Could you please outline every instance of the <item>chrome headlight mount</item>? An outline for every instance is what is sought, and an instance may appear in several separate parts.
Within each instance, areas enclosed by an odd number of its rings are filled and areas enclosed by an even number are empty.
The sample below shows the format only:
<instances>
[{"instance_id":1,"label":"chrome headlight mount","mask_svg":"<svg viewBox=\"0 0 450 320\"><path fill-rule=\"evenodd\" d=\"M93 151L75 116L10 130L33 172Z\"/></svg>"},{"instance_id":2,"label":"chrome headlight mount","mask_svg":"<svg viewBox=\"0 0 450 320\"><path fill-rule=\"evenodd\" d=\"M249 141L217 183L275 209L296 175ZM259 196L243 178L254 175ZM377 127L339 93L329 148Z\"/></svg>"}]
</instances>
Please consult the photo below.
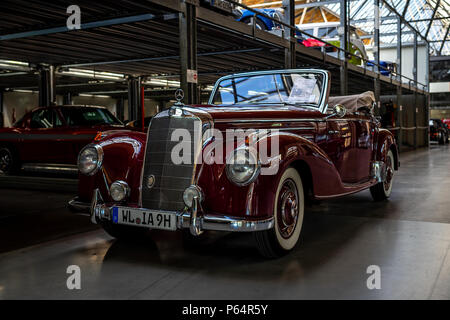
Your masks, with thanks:
<instances>
[{"instance_id":1,"label":"chrome headlight mount","mask_svg":"<svg viewBox=\"0 0 450 320\"><path fill-rule=\"evenodd\" d=\"M113 182L110 187L110 193L111 197L114 201L119 202L125 200L129 197L130 193L130 188L128 184L124 181L120 180L116 180L118 181Z\"/></svg>"},{"instance_id":2,"label":"chrome headlight mount","mask_svg":"<svg viewBox=\"0 0 450 320\"><path fill-rule=\"evenodd\" d=\"M96 144L89 144L82 149L79 154L77 162L79 171L83 174L90 176L94 175L101 167L102 165L104 153L102 147Z\"/></svg>"},{"instance_id":3,"label":"chrome headlight mount","mask_svg":"<svg viewBox=\"0 0 450 320\"><path fill-rule=\"evenodd\" d=\"M199 203L203 202L204 196L202 190L196 185L192 185L185 189L185 190L183 194L183 200L185 204L187 207L192 208L194 202L194 198L197 197Z\"/></svg>"},{"instance_id":4,"label":"chrome headlight mount","mask_svg":"<svg viewBox=\"0 0 450 320\"><path fill-rule=\"evenodd\" d=\"M259 174L261 166L256 154L248 148L236 148L227 159L226 168L226 173L229 180L235 184L239 186L246 186L255 181Z\"/></svg>"}]
</instances>

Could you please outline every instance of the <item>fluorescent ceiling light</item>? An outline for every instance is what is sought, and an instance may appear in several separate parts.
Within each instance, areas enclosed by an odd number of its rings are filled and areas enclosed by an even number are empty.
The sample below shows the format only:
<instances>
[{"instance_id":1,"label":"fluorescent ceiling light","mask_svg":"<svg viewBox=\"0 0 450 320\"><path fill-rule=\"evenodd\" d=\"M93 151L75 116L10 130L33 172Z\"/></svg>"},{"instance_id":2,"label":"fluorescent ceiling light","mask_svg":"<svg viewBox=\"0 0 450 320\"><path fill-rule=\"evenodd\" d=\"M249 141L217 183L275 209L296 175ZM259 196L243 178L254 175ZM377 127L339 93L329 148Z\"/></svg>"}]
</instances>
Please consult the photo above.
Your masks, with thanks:
<instances>
[{"instance_id":1,"label":"fluorescent ceiling light","mask_svg":"<svg viewBox=\"0 0 450 320\"><path fill-rule=\"evenodd\" d=\"M149 85L157 85L171 87L180 87L180 82L178 81L171 80L155 79L151 79L146 81L145 80L144 84Z\"/></svg>"},{"instance_id":2,"label":"fluorescent ceiling light","mask_svg":"<svg viewBox=\"0 0 450 320\"><path fill-rule=\"evenodd\" d=\"M25 62L10 60L4 60L0 59L0 66L9 66L13 65L20 66L29 66L29 64Z\"/></svg>"},{"instance_id":3,"label":"fluorescent ceiling light","mask_svg":"<svg viewBox=\"0 0 450 320\"><path fill-rule=\"evenodd\" d=\"M103 95L89 94L81 93L78 95L84 97L103 98L111 98L111 96L107 95Z\"/></svg>"},{"instance_id":4,"label":"fluorescent ceiling light","mask_svg":"<svg viewBox=\"0 0 450 320\"><path fill-rule=\"evenodd\" d=\"M125 78L123 74L107 72L101 72L93 70L79 69L70 68L67 70L61 71L60 74L77 76L82 77L98 79L117 80L121 80Z\"/></svg>"},{"instance_id":5,"label":"fluorescent ceiling light","mask_svg":"<svg viewBox=\"0 0 450 320\"><path fill-rule=\"evenodd\" d=\"M13 89L13 92L24 93L33 93L35 92L31 90L21 89Z\"/></svg>"}]
</instances>

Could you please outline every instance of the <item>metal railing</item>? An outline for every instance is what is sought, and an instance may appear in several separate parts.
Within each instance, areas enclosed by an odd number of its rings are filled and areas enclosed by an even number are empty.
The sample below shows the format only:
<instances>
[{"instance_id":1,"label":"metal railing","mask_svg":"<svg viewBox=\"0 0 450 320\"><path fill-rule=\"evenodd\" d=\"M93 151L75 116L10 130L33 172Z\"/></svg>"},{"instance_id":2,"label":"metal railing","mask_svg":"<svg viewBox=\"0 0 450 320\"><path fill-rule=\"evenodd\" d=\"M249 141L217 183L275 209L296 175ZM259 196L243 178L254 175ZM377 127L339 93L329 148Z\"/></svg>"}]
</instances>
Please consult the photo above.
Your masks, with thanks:
<instances>
[{"instance_id":1,"label":"metal railing","mask_svg":"<svg viewBox=\"0 0 450 320\"><path fill-rule=\"evenodd\" d=\"M416 88L419 89L419 85L422 86L422 90L426 92L427 85L394 71L389 70L374 61L371 61L355 54L347 50L337 46L322 39L297 28L295 25L293 26L282 21L272 17L265 13L252 8L248 6L233 0L225 0L233 4L253 12L253 35L255 38L256 24L256 18L260 16L264 17L273 21L277 24L289 29L291 35L293 28L294 30L294 35L297 30L301 35L305 35L310 38L317 40L325 44L321 47L321 51L323 54L327 54L325 51L325 45L329 47L333 47L338 53L339 60L344 61L339 57L344 57L345 61L350 59L354 57L361 60L363 63L364 74L368 70L376 72L379 78L381 75L380 71L383 70L390 71L389 77L392 82L393 78L403 84L402 79L406 79L410 90L411 88L411 83L414 83ZM370 70L367 65L369 63L375 67L374 70ZM284 34L284 29L281 37L286 38ZM347 44L344 46L347 47Z\"/></svg>"}]
</instances>

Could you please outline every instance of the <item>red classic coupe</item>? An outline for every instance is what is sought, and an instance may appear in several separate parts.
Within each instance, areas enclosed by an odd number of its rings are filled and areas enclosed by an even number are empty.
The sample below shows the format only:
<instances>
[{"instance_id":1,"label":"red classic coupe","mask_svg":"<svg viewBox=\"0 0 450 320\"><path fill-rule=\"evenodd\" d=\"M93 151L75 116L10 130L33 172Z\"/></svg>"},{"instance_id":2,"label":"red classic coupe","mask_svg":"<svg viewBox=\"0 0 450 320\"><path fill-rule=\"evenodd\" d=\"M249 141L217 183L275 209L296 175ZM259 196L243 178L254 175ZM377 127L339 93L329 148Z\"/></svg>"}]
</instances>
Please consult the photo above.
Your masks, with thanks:
<instances>
[{"instance_id":1,"label":"red classic coupe","mask_svg":"<svg viewBox=\"0 0 450 320\"><path fill-rule=\"evenodd\" d=\"M399 166L397 146L393 135L387 130L381 128L378 120L373 114L374 97L372 92L343 97L329 97L330 75L328 71L312 69L276 70L229 75L218 80L212 92L208 105L183 105L180 101L152 118L147 134L138 132L116 132L84 148L79 154L79 195L69 203L73 209L89 210L92 222L100 224L112 237L128 238L150 229L181 230L189 237L199 236L205 230L240 232L252 232L259 250L265 257L276 257L291 251L298 241L302 226L306 198L327 199L346 195L370 188L372 196L376 201L386 199L391 195L394 172Z\"/></svg>"},{"instance_id":2,"label":"red classic coupe","mask_svg":"<svg viewBox=\"0 0 450 320\"><path fill-rule=\"evenodd\" d=\"M0 128L0 171L7 173L13 173L23 166L35 168L57 168L63 165L72 165L76 168L78 154L83 147L91 142L102 131L117 129L125 129L124 125L104 107L67 105L63 106L40 107L26 114L10 128Z\"/></svg>"}]
</instances>

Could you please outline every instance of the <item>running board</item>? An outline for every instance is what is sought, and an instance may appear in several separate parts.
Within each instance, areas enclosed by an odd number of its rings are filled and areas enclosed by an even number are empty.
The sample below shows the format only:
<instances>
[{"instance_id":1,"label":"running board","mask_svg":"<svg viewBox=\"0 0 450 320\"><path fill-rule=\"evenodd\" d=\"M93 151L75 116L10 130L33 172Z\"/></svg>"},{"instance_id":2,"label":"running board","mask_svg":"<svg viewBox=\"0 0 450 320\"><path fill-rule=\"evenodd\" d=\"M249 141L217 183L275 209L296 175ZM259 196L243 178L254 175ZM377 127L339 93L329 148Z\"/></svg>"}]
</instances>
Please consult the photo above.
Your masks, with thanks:
<instances>
[{"instance_id":1,"label":"running board","mask_svg":"<svg viewBox=\"0 0 450 320\"><path fill-rule=\"evenodd\" d=\"M78 168L76 165L64 164L39 163L38 163L26 163L22 165L22 169L25 171L31 172L54 173L72 174L75 175L78 173Z\"/></svg>"}]
</instances>

